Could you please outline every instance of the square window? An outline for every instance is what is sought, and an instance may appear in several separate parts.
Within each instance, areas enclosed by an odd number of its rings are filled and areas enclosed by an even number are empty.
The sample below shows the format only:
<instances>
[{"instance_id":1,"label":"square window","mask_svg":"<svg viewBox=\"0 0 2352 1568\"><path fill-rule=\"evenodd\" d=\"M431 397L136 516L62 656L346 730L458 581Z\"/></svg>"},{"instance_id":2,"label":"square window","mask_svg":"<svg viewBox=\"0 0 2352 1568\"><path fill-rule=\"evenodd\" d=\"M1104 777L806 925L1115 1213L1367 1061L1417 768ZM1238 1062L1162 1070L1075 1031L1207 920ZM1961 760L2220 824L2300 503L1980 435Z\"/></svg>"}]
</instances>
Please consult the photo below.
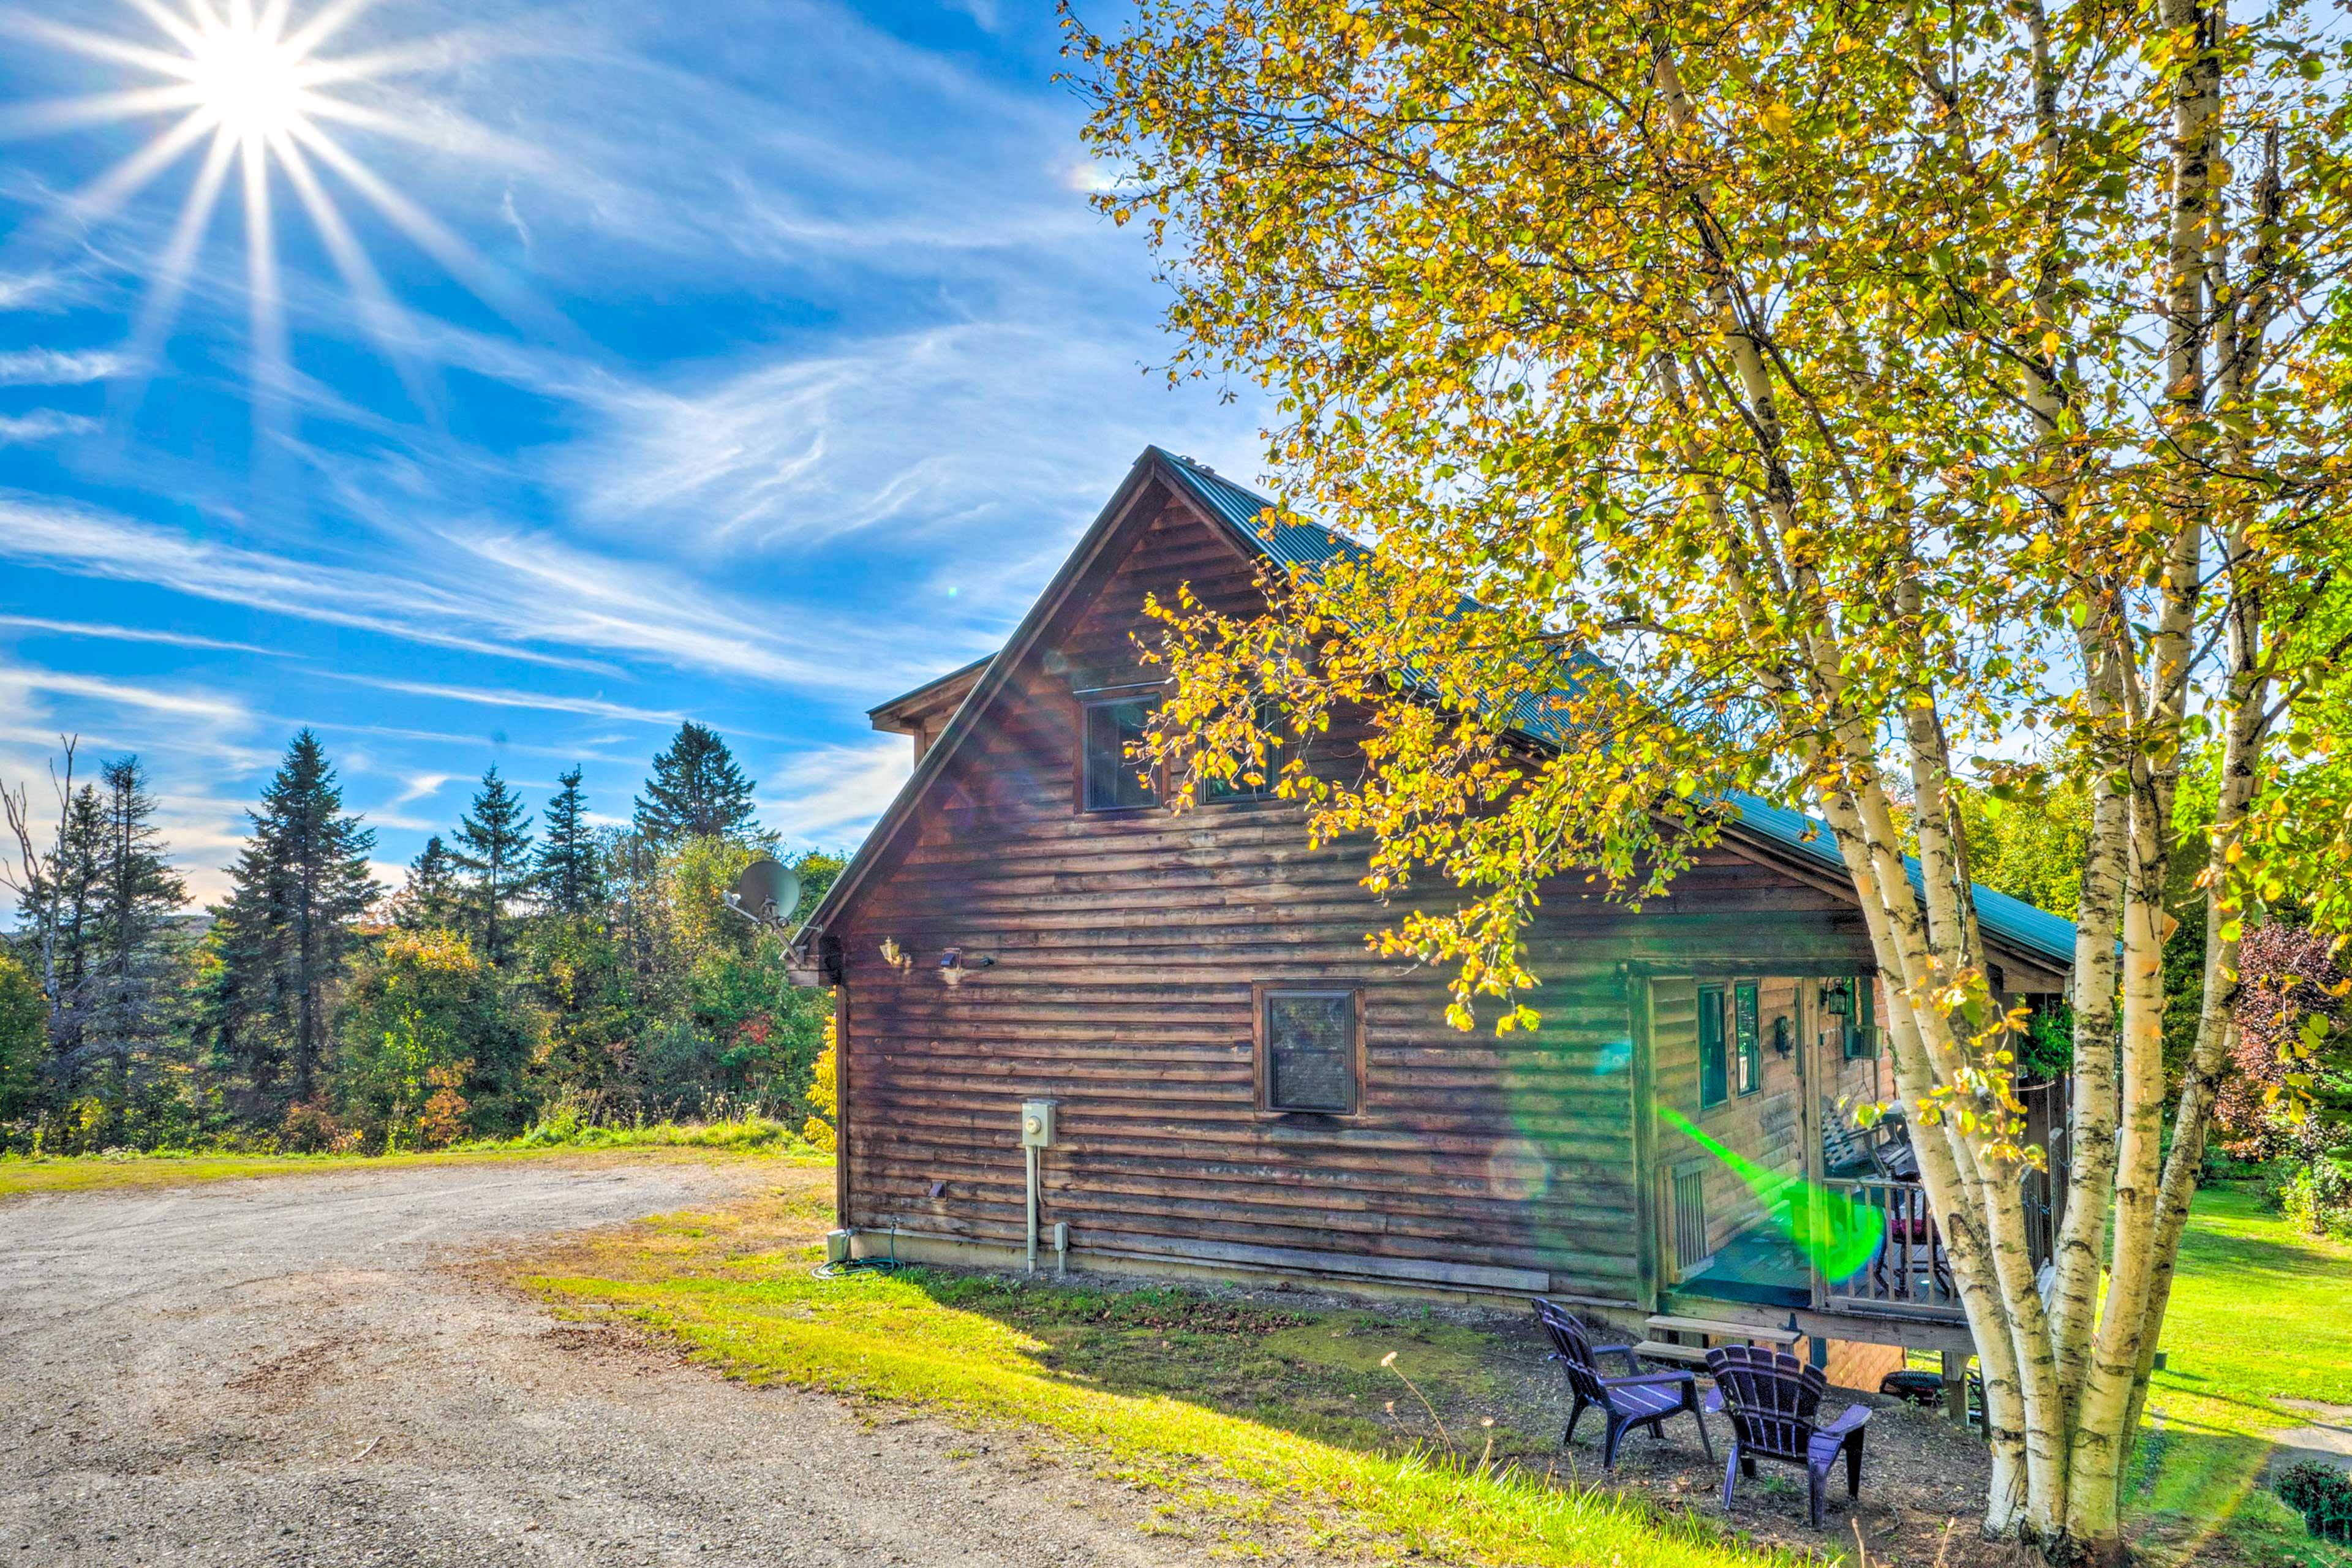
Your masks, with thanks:
<instances>
[{"instance_id":1,"label":"square window","mask_svg":"<svg viewBox=\"0 0 2352 1568\"><path fill-rule=\"evenodd\" d=\"M1698 1010L1697 1026L1699 1068L1699 1098L1702 1110L1722 1103L1729 1097L1729 1071L1725 1025L1725 989L1720 986L1702 986L1697 993Z\"/></svg>"},{"instance_id":2,"label":"square window","mask_svg":"<svg viewBox=\"0 0 2352 1568\"><path fill-rule=\"evenodd\" d=\"M1129 752L1144 739L1150 712L1150 705L1142 700L1121 700L1087 704L1084 710L1083 807L1088 812L1138 808L1154 804L1155 790L1141 777L1150 764Z\"/></svg>"},{"instance_id":3,"label":"square window","mask_svg":"<svg viewBox=\"0 0 2352 1568\"><path fill-rule=\"evenodd\" d=\"M1258 1008L1261 1107L1269 1110L1352 1114L1360 1108L1360 1088L1357 993L1352 990L1299 990L1260 988Z\"/></svg>"}]
</instances>

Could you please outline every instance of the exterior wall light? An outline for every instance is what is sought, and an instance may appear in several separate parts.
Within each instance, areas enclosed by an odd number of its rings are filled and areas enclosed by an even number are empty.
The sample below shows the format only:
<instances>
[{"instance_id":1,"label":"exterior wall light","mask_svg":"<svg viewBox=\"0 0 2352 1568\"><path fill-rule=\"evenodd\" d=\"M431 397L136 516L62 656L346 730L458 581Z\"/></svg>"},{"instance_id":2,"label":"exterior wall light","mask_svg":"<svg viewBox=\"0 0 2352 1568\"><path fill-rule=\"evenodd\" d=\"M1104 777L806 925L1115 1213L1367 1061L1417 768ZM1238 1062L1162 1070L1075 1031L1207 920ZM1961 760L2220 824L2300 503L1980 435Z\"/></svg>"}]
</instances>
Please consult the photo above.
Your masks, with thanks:
<instances>
[{"instance_id":1,"label":"exterior wall light","mask_svg":"<svg viewBox=\"0 0 2352 1568\"><path fill-rule=\"evenodd\" d=\"M984 954L966 955L961 948L949 948L942 952L939 964L941 979L950 989L960 986L968 973L992 966L995 961L992 956Z\"/></svg>"}]
</instances>

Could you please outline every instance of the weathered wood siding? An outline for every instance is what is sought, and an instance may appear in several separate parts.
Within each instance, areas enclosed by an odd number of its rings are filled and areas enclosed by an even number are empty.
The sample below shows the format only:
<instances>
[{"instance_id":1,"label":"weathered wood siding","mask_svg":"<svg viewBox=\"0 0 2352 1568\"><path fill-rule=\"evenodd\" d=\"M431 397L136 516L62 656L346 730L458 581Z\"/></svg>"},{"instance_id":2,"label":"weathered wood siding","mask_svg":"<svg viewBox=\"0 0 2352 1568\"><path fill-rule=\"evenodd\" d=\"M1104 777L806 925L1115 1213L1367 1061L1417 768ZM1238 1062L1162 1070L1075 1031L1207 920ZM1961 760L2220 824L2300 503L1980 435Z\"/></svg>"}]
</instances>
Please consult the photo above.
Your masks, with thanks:
<instances>
[{"instance_id":1,"label":"weathered wood siding","mask_svg":"<svg viewBox=\"0 0 2352 1568\"><path fill-rule=\"evenodd\" d=\"M1750 973L1659 976L1654 1007L1662 1023L1654 1038L1656 1097L1763 1174L1801 1176L1805 1169L1805 1085L1801 1069L1803 1041L1826 1025L1814 995L1821 978ZM1722 985L1727 994L1739 980L1754 980L1759 985L1758 1020L1762 1069L1757 1092L1737 1093L1713 1107L1701 1108L1696 1004L1700 985ZM1676 1128L1662 1127L1657 1139L1661 1171L1688 1163L1703 1172L1710 1250L1764 1218L1762 1206L1748 1179ZM1841 1100L1875 1100L1879 1063L1871 1059L1844 1060L1838 1047L1822 1046L1815 1052L1822 1079L1815 1117L1824 1116ZM1770 1047L1775 1016L1790 1018L1793 1048L1783 1058ZM1727 1037L1727 1050L1736 1053L1736 1039Z\"/></svg>"},{"instance_id":2,"label":"weathered wood siding","mask_svg":"<svg viewBox=\"0 0 2352 1568\"><path fill-rule=\"evenodd\" d=\"M1502 1038L1448 1027L1442 976L1370 954L1363 939L1390 917L1360 886L1361 849L1307 847L1297 806L1274 801L1203 805L1184 813L1077 814L1075 805L1080 715L1073 689L1143 678L1131 640L1144 596L1188 581L1209 603L1248 604L1252 565L1230 542L1171 501L1076 598L942 774L841 929L847 1118L844 1177L851 1225L1017 1247L1025 1228L1018 1106L1029 1097L1059 1100L1059 1144L1045 1155L1044 1225L1067 1221L1077 1252L1245 1265L1303 1252L1393 1261L1408 1279L1450 1266L1528 1271L1538 1288L1604 1301L1643 1299L1642 1178L1635 1173L1633 1039L1627 965L1682 966L1705 954L1756 966L1859 941L1851 910L1728 854L1714 857L1638 916L1563 888L1549 903L1530 956L1546 981L1541 1029ZM1265 1114L1256 1108L1251 986L1265 983L1361 987L1366 1070L1359 1115ZM950 945L996 961L954 989L940 982L936 957ZM887 938L913 956L902 973L878 956ZM1343 766L1353 742L1340 734L1322 760Z\"/></svg>"}]
</instances>

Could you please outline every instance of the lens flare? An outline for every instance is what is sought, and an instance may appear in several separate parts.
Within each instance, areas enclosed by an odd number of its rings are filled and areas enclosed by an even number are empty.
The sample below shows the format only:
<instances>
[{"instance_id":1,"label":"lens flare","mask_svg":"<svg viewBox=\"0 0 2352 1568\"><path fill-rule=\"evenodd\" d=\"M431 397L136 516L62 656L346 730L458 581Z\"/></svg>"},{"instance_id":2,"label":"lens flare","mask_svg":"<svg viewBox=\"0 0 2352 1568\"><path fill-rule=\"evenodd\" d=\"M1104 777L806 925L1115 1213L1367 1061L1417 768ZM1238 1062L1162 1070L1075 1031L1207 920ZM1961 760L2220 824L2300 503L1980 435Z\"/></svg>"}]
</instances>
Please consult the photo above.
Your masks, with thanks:
<instances>
[{"instance_id":1,"label":"lens flare","mask_svg":"<svg viewBox=\"0 0 2352 1568\"><path fill-rule=\"evenodd\" d=\"M1770 1221L1787 1236L1792 1246L1832 1284L1849 1281L1875 1259L1886 1236L1886 1215L1872 1205L1792 1175L1762 1168L1714 1139L1678 1110L1662 1105L1657 1108L1660 1119L1718 1160L1749 1189Z\"/></svg>"}]
</instances>

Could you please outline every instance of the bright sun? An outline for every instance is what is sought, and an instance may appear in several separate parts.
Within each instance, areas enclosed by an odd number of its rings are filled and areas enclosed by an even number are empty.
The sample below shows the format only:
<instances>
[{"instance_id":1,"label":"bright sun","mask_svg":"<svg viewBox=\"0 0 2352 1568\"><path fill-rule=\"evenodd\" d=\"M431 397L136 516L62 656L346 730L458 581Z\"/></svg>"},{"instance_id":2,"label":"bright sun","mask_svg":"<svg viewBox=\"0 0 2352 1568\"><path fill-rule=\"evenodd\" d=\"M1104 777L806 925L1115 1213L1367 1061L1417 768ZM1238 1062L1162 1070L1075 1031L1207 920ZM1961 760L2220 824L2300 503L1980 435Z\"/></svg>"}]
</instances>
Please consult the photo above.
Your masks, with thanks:
<instances>
[{"instance_id":1,"label":"bright sun","mask_svg":"<svg viewBox=\"0 0 2352 1568\"><path fill-rule=\"evenodd\" d=\"M341 127L450 150L456 115L394 90L389 80L446 67L452 56L446 40L419 39L329 58L320 52L375 0L123 0L162 37L145 40L50 20L0 4L0 29L143 74L146 83L110 91L0 108L0 140L147 118L172 117L148 142L58 204L57 231L66 234L107 219L171 167L203 149L171 234L152 260L134 350L152 351L172 321L224 193L233 183L241 194L254 381L258 392L286 385L287 342L277 249L278 193L291 192L352 296L363 322L388 348L408 339L397 307L325 178L330 174L397 231L503 312L516 298L512 286L431 216L373 171L339 139Z\"/></svg>"},{"instance_id":2,"label":"bright sun","mask_svg":"<svg viewBox=\"0 0 2352 1568\"><path fill-rule=\"evenodd\" d=\"M292 43L264 30L258 20L248 20L242 26L233 23L205 30L192 48L184 69L199 111L239 140L267 140L289 134L303 118L308 98L304 56Z\"/></svg>"}]
</instances>

